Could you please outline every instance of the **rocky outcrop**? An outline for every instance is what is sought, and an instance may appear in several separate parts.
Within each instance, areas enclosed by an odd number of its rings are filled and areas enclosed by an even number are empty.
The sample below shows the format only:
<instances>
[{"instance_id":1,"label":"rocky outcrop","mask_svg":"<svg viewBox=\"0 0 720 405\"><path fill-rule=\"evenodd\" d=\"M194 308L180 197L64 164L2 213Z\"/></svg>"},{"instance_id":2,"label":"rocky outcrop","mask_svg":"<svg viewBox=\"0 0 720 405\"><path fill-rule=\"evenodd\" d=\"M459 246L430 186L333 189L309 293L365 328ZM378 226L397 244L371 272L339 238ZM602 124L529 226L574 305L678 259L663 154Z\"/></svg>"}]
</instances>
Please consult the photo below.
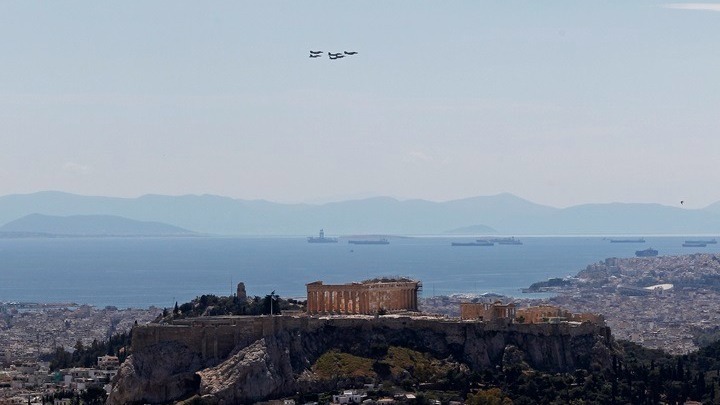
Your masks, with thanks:
<instances>
[{"instance_id":1,"label":"rocky outcrop","mask_svg":"<svg viewBox=\"0 0 720 405\"><path fill-rule=\"evenodd\" d=\"M291 389L294 385L294 373L289 361L288 353L281 347L276 339L269 337L267 341L263 338L244 348L239 348L225 361L217 366L198 371L201 381L199 392L204 397L211 396L218 404L250 403L280 395L285 394L284 386Z\"/></svg>"},{"instance_id":2,"label":"rocky outcrop","mask_svg":"<svg viewBox=\"0 0 720 405\"><path fill-rule=\"evenodd\" d=\"M184 325L155 325L138 327L133 330L133 354L123 366L109 399L110 404L137 402L159 403L199 394L209 401L224 404L250 402L293 394L299 390L307 391L326 387L333 382L314 380L307 372L319 357L331 349L363 357L375 358L392 346L403 347L428 354L438 359L452 358L473 370L510 364L520 364L546 371L570 371L595 365L609 364L612 342L608 328L587 323L579 325L561 324L519 324L504 322L486 323L403 317L399 318L343 317L333 318L246 317L208 319Z\"/></svg>"},{"instance_id":3,"label":"rocky outcrop","mask_svg":"<svg viewBox=\"0 0 720 405\"><path fill-rule=\"evenodd\" d=\"M121 366L116 379L122 384L115 384L108 398L108 403L125 404L137 402L148 403L159 403L166 402L168 398L181 398L189 393L197 391L200 384L200 378L195 372L203 366L200 357L186 346L177 342L165 342L149 347L143 351L129 357Z\"/></svg>"}]
</instances>

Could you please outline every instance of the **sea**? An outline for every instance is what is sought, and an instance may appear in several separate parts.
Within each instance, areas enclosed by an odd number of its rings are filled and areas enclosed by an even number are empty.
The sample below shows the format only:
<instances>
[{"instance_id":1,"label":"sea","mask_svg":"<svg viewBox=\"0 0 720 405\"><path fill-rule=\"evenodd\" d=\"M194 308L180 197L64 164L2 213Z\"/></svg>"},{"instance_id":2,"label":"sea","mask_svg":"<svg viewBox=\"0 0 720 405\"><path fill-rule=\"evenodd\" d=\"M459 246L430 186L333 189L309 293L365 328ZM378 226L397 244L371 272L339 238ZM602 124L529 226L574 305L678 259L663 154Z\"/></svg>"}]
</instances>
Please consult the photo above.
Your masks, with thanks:
<instances>
[{"instance_id":1,"label":"sea","mask_svg":"<svg viewBox=\"0 0 720 405\"><path fill-rule=\"evenodd\" d=\"M645 237L645 243L611 243L608 237L597 236L547 237L535 236L519 237L523 245L498 245L487 247L453 247L452 241L471 241L475 238L423 237L392 237L389 245L350 245L341 239L339 243L311 244L301 237L278 237L94 238L42 238L0 239L0 302L74 303L125 308L172 307L176 302L183 303L203 294L227 295L234 293L238 282L244 282L248 295L263 296L273 292L283 297L304 298L307 283L320 280L328 284L353 282L384 276L405 276L422 281L421 297L457 294L475 295L493 293L516 297L531 297L520 291L534 282L574 275L588 265L612 257L633 257L635 251L652 247L662 255L675 255L695 253L720 253L720 245L692 248L682 247L683 241L692 237L676 236Z\"/></svg>"}]
</instances>

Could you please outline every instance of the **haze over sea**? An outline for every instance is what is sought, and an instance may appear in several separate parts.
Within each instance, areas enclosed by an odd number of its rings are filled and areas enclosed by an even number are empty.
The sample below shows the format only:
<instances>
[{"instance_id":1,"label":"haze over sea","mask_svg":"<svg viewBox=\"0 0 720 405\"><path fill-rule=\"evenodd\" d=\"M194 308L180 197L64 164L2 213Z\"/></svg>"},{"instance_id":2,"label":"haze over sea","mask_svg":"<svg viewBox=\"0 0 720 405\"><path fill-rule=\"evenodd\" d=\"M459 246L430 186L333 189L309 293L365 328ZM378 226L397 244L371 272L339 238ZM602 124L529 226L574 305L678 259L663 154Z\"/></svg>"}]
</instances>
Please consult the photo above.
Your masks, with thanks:
<instances>
[{"instance_id":1,"label":"haze over sea","mask_svg":"<svg viewBox=\"0 0 720 405\"><path fill-rule=\"evenodd\" d=\"M685 248L680 245L687 237L646 237L644 244L611 243L601 236L586 237L522 237L523 246L496 245L491 247L452 247L449 242L473 239L437 237L392 238L390 245L348 245L344 239L336 244L308 244L304 238L100 238L0 239L0 302L72 302L89 305L145 308L150 306L169 307L176 301L182 303L202 294L228 295L239 281L244 281L249 295L265 295L273 291L285 297L305 297L305 283L320 280L329 283L344 283L387 275L409 276L423 281L423 297L458 293L479 294L491 292L512 296L526 296L519 291L533 282L575 274L589 264L611 257L633 257L636 250L653 247L663 255L675 255L699 252L718 252L720 245L709 245L704 248Z\"/></svg>"}]
</instances>

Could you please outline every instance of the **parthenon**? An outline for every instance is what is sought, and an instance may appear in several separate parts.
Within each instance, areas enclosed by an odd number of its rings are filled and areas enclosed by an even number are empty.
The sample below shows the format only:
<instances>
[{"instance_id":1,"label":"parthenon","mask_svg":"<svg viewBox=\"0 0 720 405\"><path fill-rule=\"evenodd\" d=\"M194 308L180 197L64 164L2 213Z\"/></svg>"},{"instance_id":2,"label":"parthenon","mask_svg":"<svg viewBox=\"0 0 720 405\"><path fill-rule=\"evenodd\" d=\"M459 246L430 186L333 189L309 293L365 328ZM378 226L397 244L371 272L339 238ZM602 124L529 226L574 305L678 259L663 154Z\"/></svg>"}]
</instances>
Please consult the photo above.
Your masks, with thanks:
<instances>
[{"instance_id":1,"label":"parthenon","mask_svg":"<svg viewBox=\"0 0 720 405\"><path fill-rule=\"evenodd\" d=\"M326 285L319 281L307 284L307 312L311 314L325 313L330 314L374 314L384 311L417 311L418 304L417 299L418 291L421 285L418 281L405 278L384 278L368 280L362 282L337 285Z\"/></svg>"}]
</instances>

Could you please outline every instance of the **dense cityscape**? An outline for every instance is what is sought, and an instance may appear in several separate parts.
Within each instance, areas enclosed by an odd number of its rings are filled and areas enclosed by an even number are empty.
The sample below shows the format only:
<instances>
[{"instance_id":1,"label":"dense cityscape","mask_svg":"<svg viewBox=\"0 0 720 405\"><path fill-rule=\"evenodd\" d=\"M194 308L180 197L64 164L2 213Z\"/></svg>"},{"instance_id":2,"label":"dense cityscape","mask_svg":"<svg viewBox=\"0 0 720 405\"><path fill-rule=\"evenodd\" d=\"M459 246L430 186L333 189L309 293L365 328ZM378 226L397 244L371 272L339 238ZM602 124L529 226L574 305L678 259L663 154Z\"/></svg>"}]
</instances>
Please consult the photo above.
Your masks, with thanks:
<instances>
[{"instance_id":1,"label":"dense cityscape","mask_svg":"<svg viewBox=\"0 0 720 405\"><path fill-rule=\"evenodd\" d=\"M109 340L112 336L129 332L134 324L144 324L156 318L163 311L156 308L142 309L118 309L114 307L99 308L71 303L44 304L32 303L0 303L0 404L56 403L70 404L74 398L80 399L80 393L85 393L86 404L92 402L86 393L103 393L110 388L110 383L119 366L119 357L103 353L96 357L90 367L77 367L59 368L53 362L59 349L71 353L85 347L90 348Z\"/></svg>"}]
</instances>

